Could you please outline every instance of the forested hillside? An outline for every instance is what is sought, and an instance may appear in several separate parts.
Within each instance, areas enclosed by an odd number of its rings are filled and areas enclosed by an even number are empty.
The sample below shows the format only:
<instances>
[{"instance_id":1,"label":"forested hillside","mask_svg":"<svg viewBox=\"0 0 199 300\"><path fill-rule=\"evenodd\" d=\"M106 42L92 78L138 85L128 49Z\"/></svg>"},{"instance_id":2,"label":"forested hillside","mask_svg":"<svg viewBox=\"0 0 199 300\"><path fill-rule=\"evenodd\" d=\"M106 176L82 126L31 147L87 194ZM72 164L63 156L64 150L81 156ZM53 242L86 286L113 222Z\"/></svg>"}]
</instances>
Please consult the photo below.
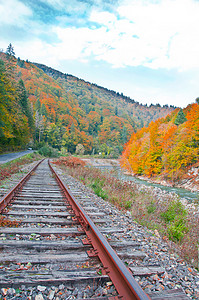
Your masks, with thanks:
<instances>
[{"instance_id":1,"label":"forested hillside","mask_svg":"<svg viewBox=\"0 0 199 300\"><path fill-rule=\"evenodd\" d=\"M31 135L32 137L34 130L34 122L31 110L26 93L26 89L22 80L16 81L13 71L14 66L10 60L9 64L5 64L1 59L0 61L0 152L4 150L19 149L25 146L29 141Z\"/></svg>"},{"instance_id":2,"label":"forested hillside","mask_svg":"<svg viewBox=\"0 0 199 300\"><path fill-rule=\"evenodd\" d=\"M104 108L109 110L113 115L122 116L130 120L135 131L137 128L141 128L148 125L152 121L165 116L177 107L165 105L162 108L159 104L147 106L139 103L129 97L123 95L116 92L85 81L74 76L68 74L64 74L58 71L43 65L35 63L35 65L42 69L45 73L55 79L64 86L64 88L77 98L79 104L87 113L92 110L98 109L100 105L100 107Z\"/></svg>"},{"instance_id":3,"label":"forested hillside","mask_svg":"<svg viewBox=\"0 0 199 300\"><path fill-rule=\"evenodd\" d=\"M132 135L130 141L126 144L125 149L122 155L121 164L124 167L135 174L151 176L161 176L164 178L173 182L182 178L192 166L198 166L199 152L199 99L197 98L195 103L191 104L184 109L177 109L165 118L162 118L153 122L146 128L142 128Z\"/></svg>"},{"instance_id":4,"label":"forested hillside","mask_svg":"<svg viewBox=\"0 0 199 300\"><path fill-rule=\"evenodd\" d=\"M99 153L108 154L116 157L122 150L124 145L129 139L133 132L147 123L152 119L154 120L171 112L175 108L166 106L162 108L158 105L149 107L137 103L131 99L117 93L95 85L91 84L71 75L67 75L42 65L38 65L18 59L13 56L0 52L1 64L1 112L0 110L1 117L0 132L1 136L0 151L11 150L15 150L18 148L25 147L28 143L37 147L47 142L51 146L63 151L65 149L70 152Z\"/></svg>"}]
</instances>

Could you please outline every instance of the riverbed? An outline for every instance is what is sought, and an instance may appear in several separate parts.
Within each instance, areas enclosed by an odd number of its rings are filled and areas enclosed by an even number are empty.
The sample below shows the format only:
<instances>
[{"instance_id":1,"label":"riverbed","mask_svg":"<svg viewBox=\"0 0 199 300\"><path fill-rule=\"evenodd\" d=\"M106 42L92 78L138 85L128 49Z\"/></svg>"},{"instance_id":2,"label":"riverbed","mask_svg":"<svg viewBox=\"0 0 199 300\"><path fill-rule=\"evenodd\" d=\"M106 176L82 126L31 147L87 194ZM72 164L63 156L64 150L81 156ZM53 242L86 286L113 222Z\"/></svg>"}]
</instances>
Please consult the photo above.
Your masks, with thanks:
<instances>
[{"instance_id":1,"label":"riverbed","mask_svg":"<svg viewBox=\"0 0 199 300\"><path fill-rule=\"evenodd\" d=\"M181 199L185 199L190 203L198 203L199 205L199 193L197 192L190 192L192 191L186 189L168 186L160 185L162 184L149 182L147 180L143 180L133 176L125 174L119 165L118 161L116 160L100 159L96 159L86 160L85 158L85 162L92 166L100 169L105 172L110 173L110 172L116 177L122 180L129 181L131 181L137 184L142 185L150 186L156 188L160 188L160 189L169 193L174 193L178 195Z\"/></svg>"}]
</instances>

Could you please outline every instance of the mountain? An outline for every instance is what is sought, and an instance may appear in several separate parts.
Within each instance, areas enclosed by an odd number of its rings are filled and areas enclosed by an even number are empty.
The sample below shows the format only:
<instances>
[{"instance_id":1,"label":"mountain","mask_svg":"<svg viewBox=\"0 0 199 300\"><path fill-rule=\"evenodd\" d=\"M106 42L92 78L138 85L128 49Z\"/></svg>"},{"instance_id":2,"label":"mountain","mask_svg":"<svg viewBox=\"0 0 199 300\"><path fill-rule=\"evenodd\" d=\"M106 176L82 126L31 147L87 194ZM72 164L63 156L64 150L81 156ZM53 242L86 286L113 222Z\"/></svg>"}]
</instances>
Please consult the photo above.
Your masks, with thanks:
<instances>
[{"instance_id":1,"label":"mountain","mask_svg":"<svg viewBox=\"0 0 199 300\"><path fill-rule=\"evenodd\" d=\"M159 177L174 182L179 181L186 177L186 175L192 167L198 167L199 151L199 99L196 99L196 103L191 104L182 110L178 108L165 118L162 118L150 123L147 128L142 128L132 135L129 141L125 146L121 161L121 165L133 173L139 175L145 175L149 177Z\"/></svg>"},{"instance_id":2,"label":"mountain","mask_svg":"<svg viewBox=\"0 0 199 300\"><path fill-rule=\"evenodd\" d=\"M77 148L86 153L94 153L99 152L115 156L122 152L123 146L137 129L148 124L151 120L155 120L173 111L174 107L155 105L148 106L142 105L123 95L88 82L71 75L62 73L53 69L40 64L35 64L15 58L4 53L0 52L0 59L9 83L15 89L11 92L12 98L8 95L1 99L2 107L6 97L10 98L10 103L14 106L16 102L14 98L18 98L19 82L23 85L23 92L26 98L26 108L22 108L16 107L13 112L16 118L19 112L23 115L24 121L23 123L26 128L28 138L24 139L23 144L17 137L18 143L14 142L15 137L13 119L7 120L12 126L12 137L5 132L5 122L0 123L1 134L4 140L0 145L2 151L9 146L9 149L16 149L16 147L24 146L29 140L33 140L37 146L47 142L52 146L59 149L66 149L73 154ZM5 115L2 109L0 113ZM19 104L24 101L18 100Z\"/></svg>"},{"instance_id":3,"label":"mountain","mask_svg":"<svg viewBox=\"0 0 199 300\"><path fill-rule=\"evenodd\" d=\"M175 106L171 106L165 105L162 108L159 104L147 106L139 103L129 97L123 95L123 93L120 94L116 92L97 85L83 80L69 74L65 74L59 71L53 69L42 64L34 63L37 67L43 70L46 74L60 82L62 85L63 83L65 88L78 99L79 105L85 109L85 105L89 104L93 105L88 108L90 109L94 109L97 101L101 100L101 105L105 104L108 105L108 109L117 115L123 115L127 118L131 117L130 118L133 125L134 129L140 128L144 126L148 126L149 123L161 117L165 116L176 108ZM92 101L89 100L92 99Z\"/></svg>"}]
</instances>

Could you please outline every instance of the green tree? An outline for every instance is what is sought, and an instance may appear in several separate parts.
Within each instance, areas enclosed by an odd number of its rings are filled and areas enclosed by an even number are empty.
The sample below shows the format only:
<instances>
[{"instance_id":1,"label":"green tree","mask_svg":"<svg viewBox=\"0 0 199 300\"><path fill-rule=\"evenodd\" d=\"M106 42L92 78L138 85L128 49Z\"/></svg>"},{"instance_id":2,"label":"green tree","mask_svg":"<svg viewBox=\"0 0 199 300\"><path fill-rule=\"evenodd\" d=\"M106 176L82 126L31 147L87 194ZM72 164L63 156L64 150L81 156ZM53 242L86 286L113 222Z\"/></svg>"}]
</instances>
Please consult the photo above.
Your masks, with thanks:
<instances>
[{"instance_id":1,"label":"green tree","mask_svg":"<svg viewBox=\"0 0 199 300\"><path fill-rule=\"evenodd\" d=\"M11 43L10 43L7 48L6 52L7 56L15 56L14 48Z\"/></svg>"},{"instance_id":2,"label":"green tree","mask_svg":"<svg viewBox=\"0 0 199 300\"><path fill-rule=\"evenodd\" d=\"M178 126L178 125L182 124L187 121L187 120L184 113L182 109L180 109L175 120L174 124Z\"/></svg>"},{"instance_id":3,"label":"green tree","mask_svg":"<svg viewBox=\"0 0 199 300\"><path fill-rule=\"evenodd\" d=\"M35 110L40 112L41 107L41 103L39 99L38 99L35 104Z\"/></svg>"},{"instance_id":4,"label":"green tree","mask_svg":"<svg viewBox=\"0 0 199 300\"><path fill-rule=\"evenodd\" d=\"M30 136L30 131L28 125L28 119L25 115L22 109L19 92L17 88L17 85L13 78L7 70L2 60L0 60L0 121L0 136L1 134L0 143L0 150L15 150L25 146L29 142Z\"/></svg>"},{"instance_id":5,"label":"green tree","mask_svg":"<svg viewBox=\"0 0 199 300\"><path fill-rule=\"evenodd\" d=\"M41 115L47 117L47 110L45 105L44 102L41 106L40 113L41 111Z\"/></svg>"},{"instance_id":6,"label":"green tree","mask_svg":"<svg viewBox=\"0 0 199 300\"><path fill-rule=\"evenodd\" d=\"M22 108L22 112L25 114L28 119L28 123L32 133L33 133L34 129L34 121L32 113L30 106L30 104L28 100L26 89L24 83L22 79L20 79L18 83L18 90L19 102Z\"/></svg>"},{"instance_id":7,"label":"green tree","mask_svg":"<svg viewBox=\"0 0 199 300\"><path fill-rule=\"evenodd\" d=\"M76 151L75 151L77 155L83 155L85 151L85 149L83 145L82 144L78 144L76 147Z\"/></svg>"}]
</instances>

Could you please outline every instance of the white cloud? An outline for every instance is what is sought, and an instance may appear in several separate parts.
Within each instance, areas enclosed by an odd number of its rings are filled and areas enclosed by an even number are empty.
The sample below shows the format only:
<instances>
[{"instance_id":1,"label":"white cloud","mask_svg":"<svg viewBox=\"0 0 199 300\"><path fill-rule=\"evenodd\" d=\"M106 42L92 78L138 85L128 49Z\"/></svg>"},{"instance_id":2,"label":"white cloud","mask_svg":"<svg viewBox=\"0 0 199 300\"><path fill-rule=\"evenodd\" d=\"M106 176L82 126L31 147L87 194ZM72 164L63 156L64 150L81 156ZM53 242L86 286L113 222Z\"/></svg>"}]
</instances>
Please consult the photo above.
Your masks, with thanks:
<instances>
[{"instance_id":1,"label":"white cloud","mask_svg":"<svg viewBox=\"0 0 199 300\"><path fill-rule=\"evenodd\" d=\"M56 57L56 61L67 60L74 60L87 61L90 57L107 62L115 68L130 66L145 66L153 69L164 68L169 69L176 68L179 70L185 70L199 67L198 52L199 54L199 26L197 26L199 11L199 2L192 0L165 0L160 2L135 0L129 0L120 2L122 3L118 8L116 13L92 9L88 22L96 23L99 26L87 27L63 27L55 26L48 29L56 34L60 41L59 43L48 44L41 41L40 46L44 45L50 55ZM0 0L0 13L1 15L0 24L24 26L28 17L32 16L32 11L21 2L17 0L10 0L4 1ZM63 7L69 9L70 7L61 0L48 0L47 2L52 5L59 8ZM37 25L32 27L32 32L36 36L38 30L43 33L43 28L37 28ZM77 12L80 7L76 1L73 10ZM38 43L40 39L29 42L32 44Z\"/></svg>"},{"instance_id":2,"label":"white cloud","mask_svg":"<svg viewBox=\"0 0 199 300\"><path fill-rule=\"evenodd\" d=\"M27 17L29 17L33 14L32 13L31 9L26 6L21 2L17 0L9 0L3 1L5 0L0 0L0 24L3 25L9 25L24 26L26 22Z\"/></svg>"},{"instance_id":3,"label":"white cloud","mask_svg":"<svg viewBox=\"0 0 199 300\"><path fill-rule=\"evenodd\" d=\"M87 60L92 54L98 61L101 60L108 62L114 67L137 66L142 65L153 69L164 68L170 69L177 68L181 70L195 67L199 67L198 52L199 54L199 26L197 26L199 11L199 3L192 0L165 0L158 3L141 1L126 1L118 8L117 15L113 13L97 10L93 10L90 15L89 21L97 23L98 27L86 28L68 28L54 27L53 30L61 41L53 46L53 54L59 56L59 59L72 59ZM61 2L57 0L48 0L51 2Z\"/></svg>"},{"instance_id":4,"label":"white cloud","mask_svg":"<svg viewBox=\"0 0 199 300\"><path fill-rule=\"evenodd\" d=\"M199 61L197 58L197 54L199 47L199 42L197 38L199 35L199 27L197 26L199 11L199 3L192 0L165 0L159 3L153 3L147 2L147 4L141 1L130 1L117 9L120 15L127 20L134 22L134 28L135 32L144 45L145 49L143 53L143 62L147 57L153 61L144 63L144 65L153 68L173 68L186 69L195 66L199 67Z\"/></svg>"},{"instance_id":5,"label":"white cloud","mask_svg":"<svg viewBox=\"0 0 199 300\"><path fill-rule=\"evenodd\" d=\"M108 25L115 23L117 19L115 15L112 13L107 12L103 11L101 12L94 10L91 13L90 17L90 21L95 22L99 24L101 24L105 26Z\"/></svg>"}]
</instances>

